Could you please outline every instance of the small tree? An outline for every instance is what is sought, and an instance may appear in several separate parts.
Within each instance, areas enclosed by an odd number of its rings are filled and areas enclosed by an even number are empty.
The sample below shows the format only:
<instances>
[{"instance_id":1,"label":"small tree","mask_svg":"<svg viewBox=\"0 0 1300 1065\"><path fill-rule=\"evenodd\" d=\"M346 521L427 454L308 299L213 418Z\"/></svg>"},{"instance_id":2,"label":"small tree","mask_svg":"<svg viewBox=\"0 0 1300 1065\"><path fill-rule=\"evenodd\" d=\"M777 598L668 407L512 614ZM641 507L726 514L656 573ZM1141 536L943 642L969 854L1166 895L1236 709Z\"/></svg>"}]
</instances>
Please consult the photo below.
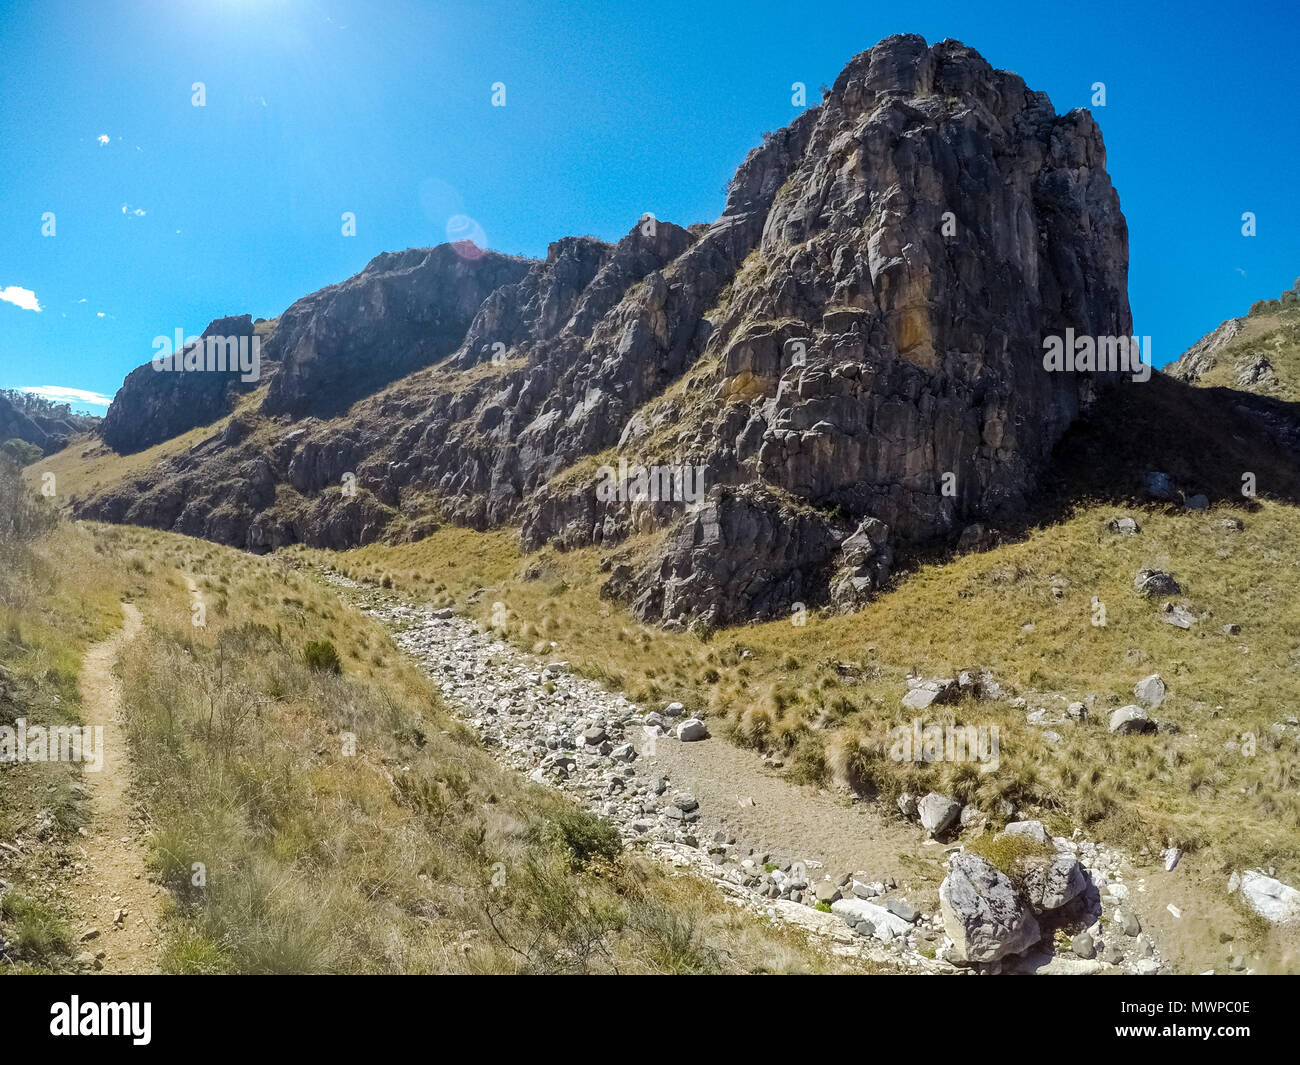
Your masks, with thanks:
<instances>
[{"instance_id":1,"label":"small tree","mask_svg":"<svg viewBox=\"0 0 1300 1065\"><path fill-rule=\"evenodd\" d=\"M36 445L18 438L11 438L0 445L0 454L4 455L21 468L33 463L42 457L43 453L42 449Z\"/></svg>"}]
</instances>

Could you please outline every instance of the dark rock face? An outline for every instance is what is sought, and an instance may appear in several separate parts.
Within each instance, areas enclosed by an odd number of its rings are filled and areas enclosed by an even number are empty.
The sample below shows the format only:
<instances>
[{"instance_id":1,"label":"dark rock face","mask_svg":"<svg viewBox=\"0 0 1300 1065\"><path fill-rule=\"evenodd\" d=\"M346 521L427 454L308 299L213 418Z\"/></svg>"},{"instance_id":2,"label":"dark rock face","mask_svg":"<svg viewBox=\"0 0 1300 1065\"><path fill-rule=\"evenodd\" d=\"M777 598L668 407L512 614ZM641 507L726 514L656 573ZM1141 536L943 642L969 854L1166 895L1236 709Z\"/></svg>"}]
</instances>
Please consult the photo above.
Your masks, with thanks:
<instances>
[{"instance_id":1,"label":"dark rock face","mask_svg":"<svg viewBox=\"0 0 1300 1065\"><path fill-rule=\"evenodd\" d=\"M258 387L256 381L242 382L237 362L233 369L228 358L226 371L159 370L150 362L136 368L125 379L101 425L101 437L108 446L123 454L137 452L195 428L210 423L228 414L240 392ZM201 342L210 337L243 338L250 344L255 333L250 314L215 319L201 334ZM183 348L180 358L183 366L185 354L194 351L198 345Z\"/></svg>"},{"instance_id":2,"label":"dark rock face","mask_svg":"<svg viewBox=\"0 0 1300 1065\"><path fill-rule=\"evenodd\" d=\"M761 485L716 489L703 506L685 516L671 535L661 558L638 573L625 566L615 571L601 594L631 601L633 612L644 618L722 625L752 619L770 619L786 613L797 603L821 600L829 562L837 548L837 537L827 523L810 509L786 505Z\"/></svg>"},{"instance_id":3,"label":"dark rock face","mask_svg":"<svg viewBox=\"0 0 1300 1065\"><path fill-rule=\"evenodd\" d=\"M1057 116L1046 98L956 42L894 36L852 59L825 100L752 150L737 171L718 221L687 229L645 216L617 243L565 237L538 263L491 254L467 261L451 246L379 256L358 276L299 301L282 316L267 351L278 367L262 410L275 425L237 427L139 485L121 486L83 505L84 514L186 529L258 550L299 539L340 545L379 535L412 535L431 514L477 527L520 522L524 547L614 545L632 533L671 524L661 555L613 574L606 590L647 620L722 623L784 614L797 602L855 608L887 580L895 542L945 538L1025 503L1058 438L1114 375L1044 370L1045 336L1129 336L1126 227L1106 171L1101 135L1086 111ZM598 492L599 469L622 460L698 467L711 493L705 503L604 497ZM373 509L341 511L337 486L350 473Z\"/></svg>"},{"instance_id":4,"label":"dark rock face","mask_svg":"<svg viewBox=\"0 0 1300 1065\"><path fill-rule=\"evenodd\" d=\"M530 261L448 243L432 249L418 249L378 255L360 274L297 301L282 316L268 348L270 357L281 364L263 406L267 413L338 415L355 401L455 351L484 300L495 290L522 278Z\"/></svg>"},{"instance_id":5,"label":"dark rock face","mask_svg":"<svg viewBox=\"0 0 1300 1065\"><path fill-rule=\"evenodd\" d=\"M891 38L850 62L823 105L807 148L766 222L761 250L766 266L731 304L736 327L719 326L747 355L751 419L734 445L737 459L760 477L816 502L879 517L904 538L924 537L954 529L959 519L1021 505L1052 445L1093 395L1090 376L1047 372L1042 366L1043 338L1072 326L1078 334L1123 336L1132 332L1126 293L1127 231L1108 177L1099 130L1085 112L1056 117L1046 97L951 41L927 48L918 37ZM805 366L793 365L782 336L738 328L746 318L801 323L786 330L804 333ZM953 495L941 494L943 474L954 474Z\"/></svg>"}]
</instances>

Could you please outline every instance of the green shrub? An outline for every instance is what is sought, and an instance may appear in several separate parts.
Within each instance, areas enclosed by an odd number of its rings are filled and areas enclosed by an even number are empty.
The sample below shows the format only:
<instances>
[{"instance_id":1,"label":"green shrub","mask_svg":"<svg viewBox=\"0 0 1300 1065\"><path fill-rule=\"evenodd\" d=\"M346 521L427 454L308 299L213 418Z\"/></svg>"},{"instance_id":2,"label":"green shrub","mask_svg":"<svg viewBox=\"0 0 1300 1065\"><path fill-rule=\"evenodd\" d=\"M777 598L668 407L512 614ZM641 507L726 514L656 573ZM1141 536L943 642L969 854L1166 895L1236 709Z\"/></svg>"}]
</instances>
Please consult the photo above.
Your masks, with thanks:
<instances>
[{"instance_id":1,"label":"green shrub","mask_svg":"<svg viewBox=\"0 0 1300 1065\"><path fill-rule=\"evenodd\" d=\"M1050 858L1055 852L1053 847L1026 836L1014 834L993 835L985 833L967 846L968 851L988 861L1015 883L1019 884L1028 863L1036 859Z\"/></svg>"},{"instance_id":2,"label":"green shrub","mask_svg":"<svg viewBox=\"0 0 1300 1065\"><path fill-rule=\"evenodd\" d=\"M22 956L35 961L48 962L58 956L71 953L71 942L69 933L61 918L51 908L34 899L11 891L0 897L0 918L10 925L15 945Z\"/></svg>"},{"instance_id":3,"label":"green shrub","mask_svg":"<svg viewBox=\"0 0 1300 1065\"><path fill-rule=\"evenodd\" d=\"M43 456L43 452L40 447L18 438L11 438L0 445L0 455L4 455L20 467L24 467L35 462Z\"/></svg>"},{"instance_id":4,"label":"green shrub","mask_svg":"<svg viewBox=\"0 0 1300 1065\"><path fill-rule=\"evenodd\" d=\"M594 857L613 862L622 852L622 843L616 827L607 819L583 810L556 814L551 823L559 840L568 849L571 864L575 869L585 867Z\"/></svg>"},{"instance_id":5,"label":"green shrub","mask_svg":"<svg viewBox=\"0 0 1300 1065\"><path fill-rule=\"evenodd\" d=\"M329 640L311 641L307 646L304 653L305 664L313 671L337 674L341 673L341 660L336 648Z\"/></svg>"}]
</instances>

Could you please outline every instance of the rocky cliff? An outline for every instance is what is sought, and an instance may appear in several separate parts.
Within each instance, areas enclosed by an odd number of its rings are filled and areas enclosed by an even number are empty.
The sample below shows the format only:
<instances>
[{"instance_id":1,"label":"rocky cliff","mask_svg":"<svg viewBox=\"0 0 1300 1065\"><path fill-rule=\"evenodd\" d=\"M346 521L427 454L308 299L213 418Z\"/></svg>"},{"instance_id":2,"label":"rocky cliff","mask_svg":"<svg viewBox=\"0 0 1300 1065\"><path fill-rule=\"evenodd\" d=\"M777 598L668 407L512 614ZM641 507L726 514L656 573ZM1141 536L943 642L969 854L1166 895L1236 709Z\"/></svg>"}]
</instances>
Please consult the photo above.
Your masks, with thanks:
<instances>
[{"instance_id":1,"label":"rocky cliff","mask_svg":"<svg viewBox=\"0 0 1300 1065\"><path fill-rule=\"evenodd\" d=\"M617 243L565 237L538 263L452 246L380 256L355 278L303 299L284 313L268 343L270 384L258 415L238 420L200 448L80 504L81 514L181 530L260 551L294 541L341 546L381 536L415 535L432 520L521 525L526 547L616 545L634 531L664 530L654 554L621 557L606 588L650 621L727 623L827 600L851 609L887 578L894 546L956 537L966 525L1024 505L1061 434L1116 375L1045 371L1042 340L1050 335L1128 336L1127 233L1096 124L1083 110L1057 115L1046 97L957 42L892 37L852 59L823 100L752 151L734 175L720 219L686 229L646 215ZM699 499L599 489L619 463L698 471Z\"/></svg>"}]
</instances>

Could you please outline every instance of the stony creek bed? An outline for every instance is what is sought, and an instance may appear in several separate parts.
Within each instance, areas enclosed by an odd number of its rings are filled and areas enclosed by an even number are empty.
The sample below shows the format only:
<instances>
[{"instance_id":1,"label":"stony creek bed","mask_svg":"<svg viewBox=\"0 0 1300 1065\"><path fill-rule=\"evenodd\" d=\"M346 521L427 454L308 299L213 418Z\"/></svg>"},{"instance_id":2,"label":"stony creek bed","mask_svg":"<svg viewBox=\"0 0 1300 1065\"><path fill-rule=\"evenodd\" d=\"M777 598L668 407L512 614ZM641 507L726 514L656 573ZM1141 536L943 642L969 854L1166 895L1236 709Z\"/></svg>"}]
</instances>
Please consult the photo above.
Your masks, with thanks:
<instances>
[{"instance_id":1,"label":"stony creek bed","mask_svg":"<svg viewBox=\"0 0 1300 1065\"><path fill-rule=\"evenodd\" d=\"M329 571L322 577L389 629L397 646L416 661L437 686L452 711L476 731L484 745L504 763L541 785L556 788L615 824L629 848L713 884L734 904L802 931L822 950L916 973L1023 972L1077 974L1106 972L1157 973L1163 964L1127 902L1126 859L1117 851L1079 839L1054 839L1062 881L1084 883L1057 912L1038 915L1045 931L1067 929L1051 951L1052 935L1017 956L972 966L956 956L932 888L907 883L906 866L880 861L858 869L850 857L873 850L867 846L828 847L833 857L799 848L779 853L738 833L735 817L697 766L713 761L738 762L759 782L766 777L758 756L711 737L678 703L650 710L573 673L567 663L526 654L446 608L412 605ZM850 825L859 842L885 834L890 853L902 845L921 851L941 844L918 840L912 827L778 781L787 794L780 810L768 802L762 817L787 821L785 839L800 840L799 814L823 821L829 816ZM708 752L688 760L680 756L685 748ZM949 860L962 852L958 844L943 849ZM754 807L754 799L742 796L737 804Z\"/></svg>"}]
</instances>

